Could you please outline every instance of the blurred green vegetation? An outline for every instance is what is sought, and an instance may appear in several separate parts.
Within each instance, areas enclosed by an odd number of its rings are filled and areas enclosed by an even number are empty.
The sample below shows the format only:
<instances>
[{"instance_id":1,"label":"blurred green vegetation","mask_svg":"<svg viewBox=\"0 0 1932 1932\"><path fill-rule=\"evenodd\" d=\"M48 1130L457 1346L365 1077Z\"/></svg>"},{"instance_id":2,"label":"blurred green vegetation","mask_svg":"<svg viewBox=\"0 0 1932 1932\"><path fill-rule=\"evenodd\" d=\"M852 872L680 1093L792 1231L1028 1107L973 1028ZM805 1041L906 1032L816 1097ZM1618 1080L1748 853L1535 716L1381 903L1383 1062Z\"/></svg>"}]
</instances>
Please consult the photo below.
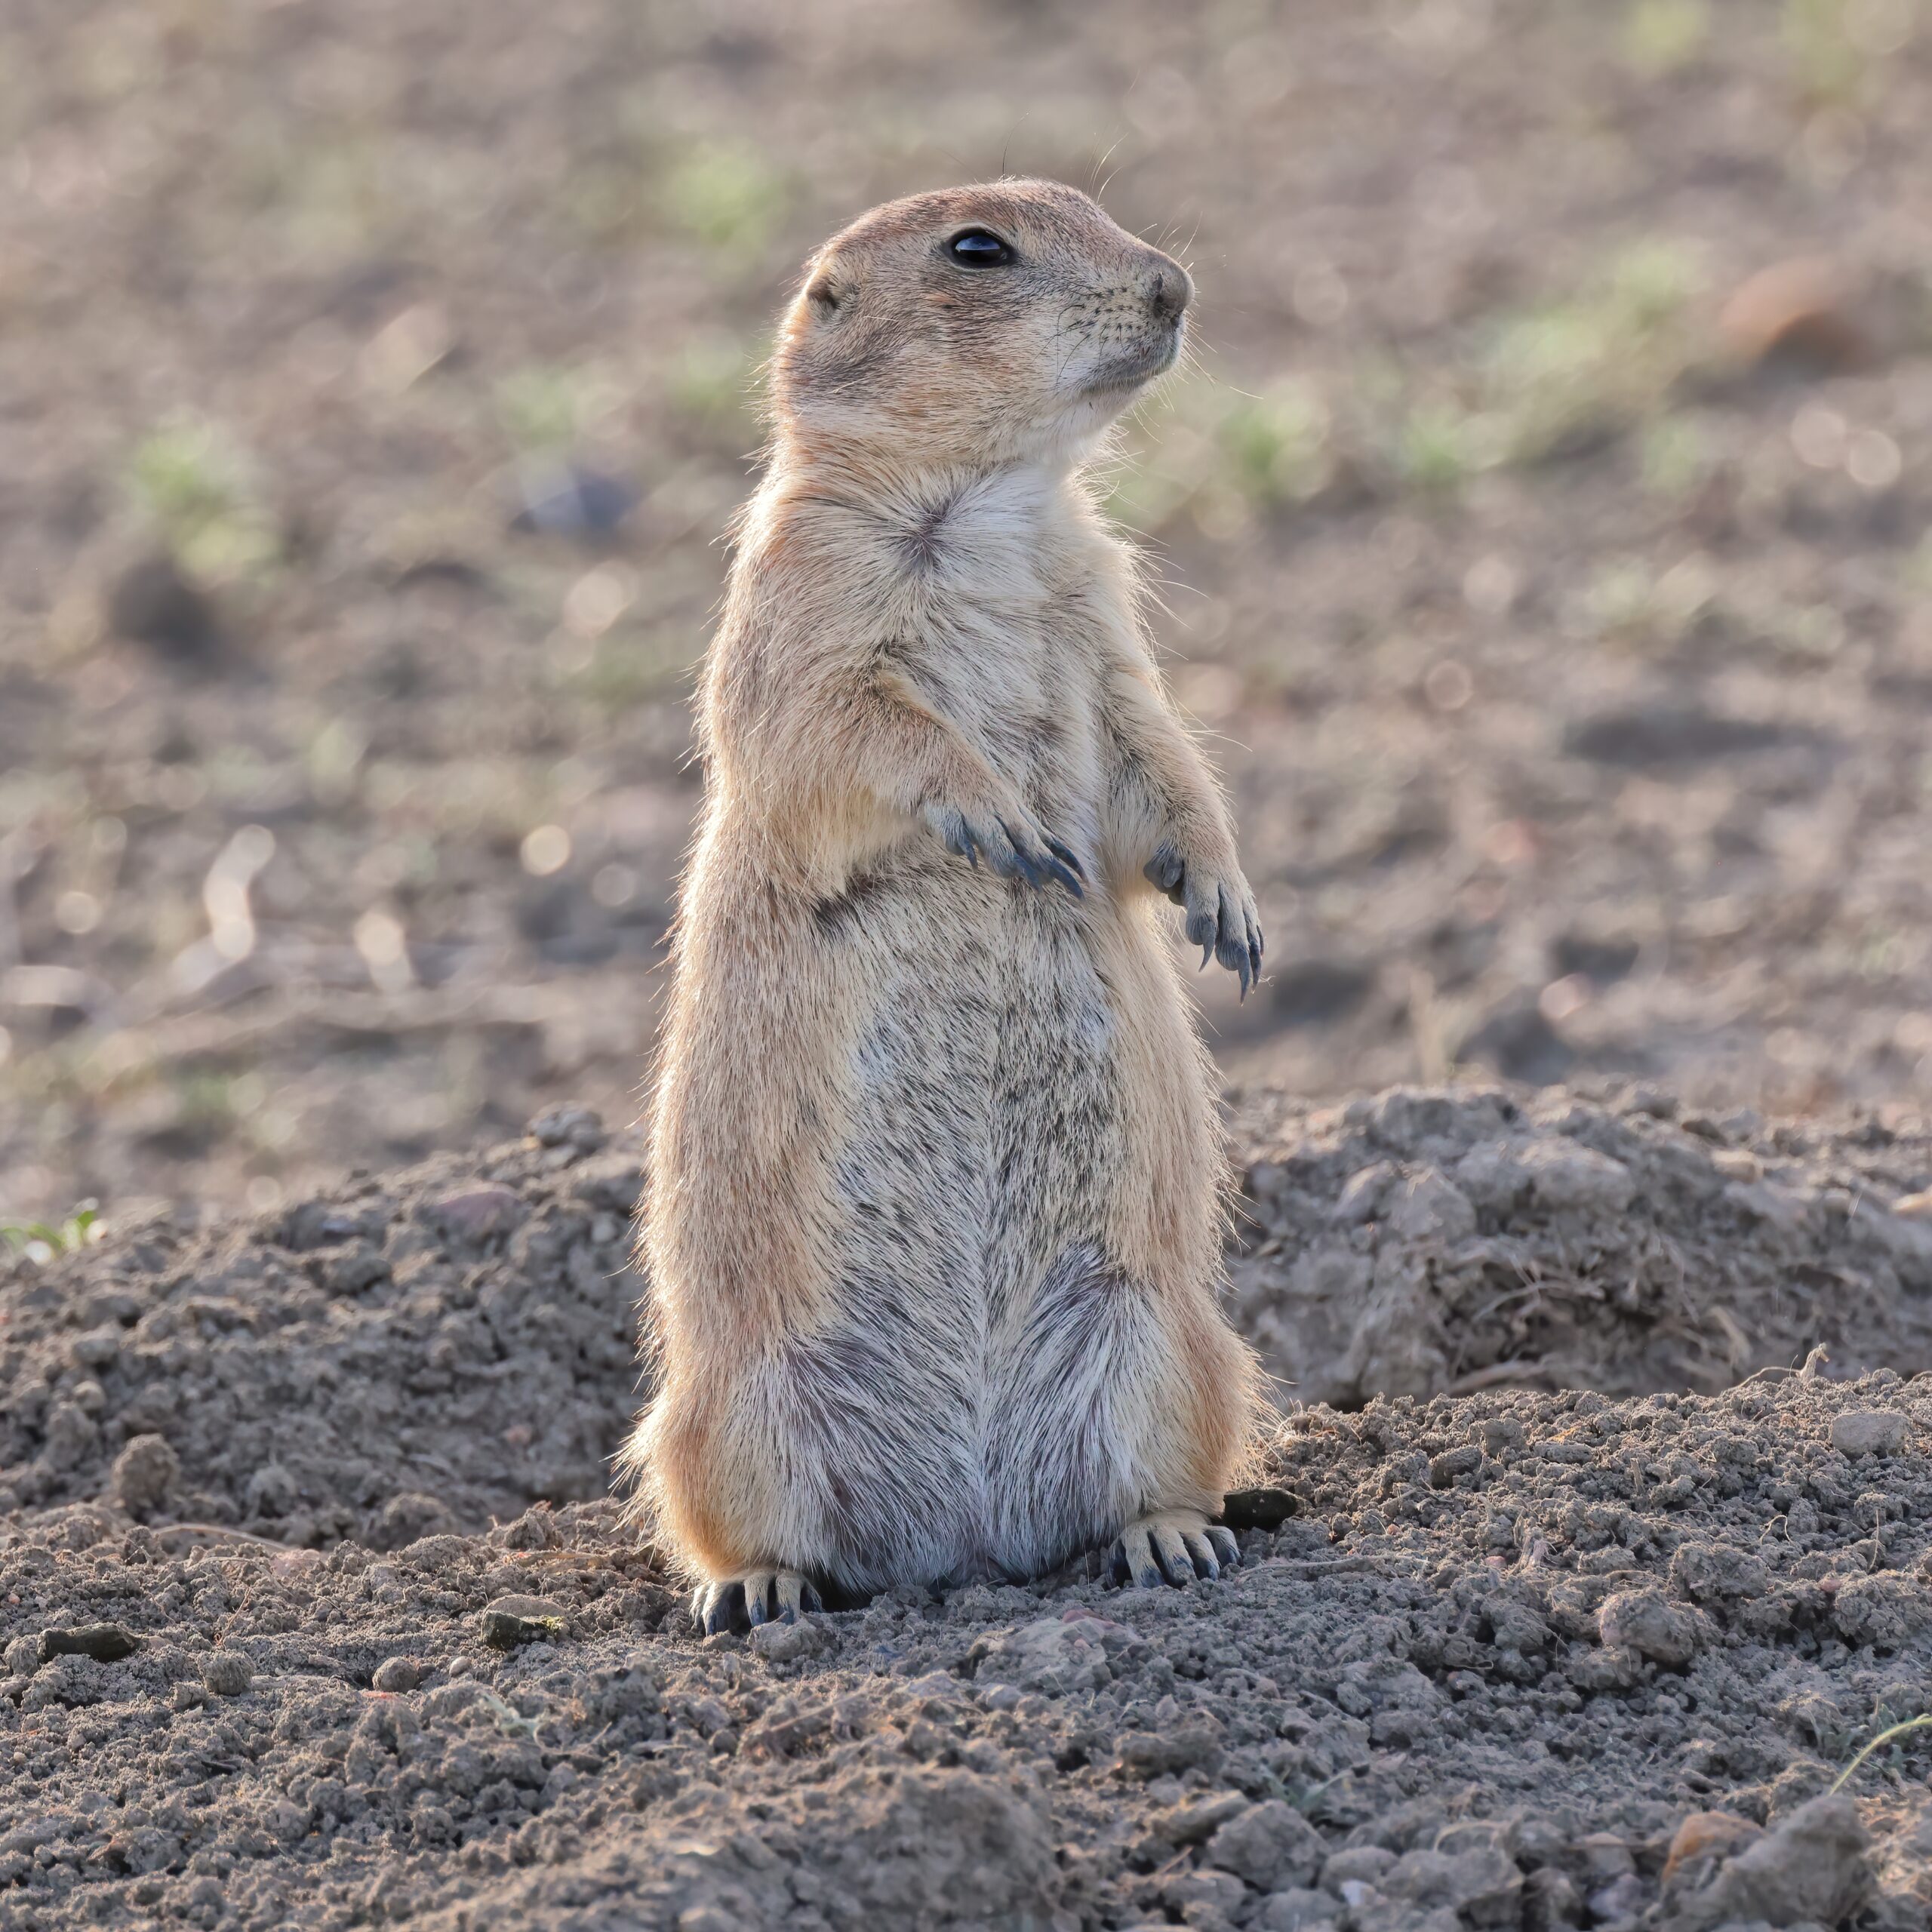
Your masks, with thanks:
<instances>
[{"instance_id":1,"label":"blurred green vegetation","mask_svg":"<svg viewBox=\"0 0 1932 1932\"><path fill-rule=\"evenodd\" d=\"M1639 72L1653 78L1674 73L1689 66L1705 51L1711 34L1710 11L1706 0L1632 0L1626 11L1622 41L1625 57Z\"/></svg>"},{"instance_id":2,"label":"blurred green vegetation","mask_svg":"<svg viewBox=\"0 0 1932 1932\"><path fill-rule=\"evenodd\" d=\"M506 438L519 454L554 455L568 451L601 413L622 405L626 388L600 361L574 365L532 364L512 371L497 381L494 393L497 419Z\"/></svg>"},{"instance_id":3,"label":"blurred green vegetation","mask_svg":"<svg viewBox=\"0 0 1932 1932\"><path fill-rule=\"evenodd\" d=\"M1466 325L1444 360L1405 361L1383 350L1327 374L1326 389L1314 378L1285 376L1251 394L1191 374L1177 381L1128 436L1132 463L1114 486L1111 507L1130 526L1158 532L1186 511L1211 528L1316 502L1340 481L1438 503L1454 498L1476 475L1499 467L1527 467L1586 452L1638 429L1643 479L1663 496L1682 497L1701 478L1707 458L1696 423L1672 409L1676 388L1712 352L1690 315L1703 281L1694 253L1670 237L1647 237L1628 243L1577 289L1519 309L1496 312Z\"/></svg>"},{"instance_id":4,"label":"blurred green vegetation","mask_svg":"<svg viewBox=\"0 0 1932 1932\"><path fill-rule=\"evenodd\" d=\"M277 561L281 547L276 521L260 492L254 466L221 426L190 413L168 417L138 444L128 460L125 480L130 494L177 561L192 575L213 584L261 573Z\"/></svg>"},{"instance_id":5,"label":"blurred green vegetation","mask_svg":"<svg viewBox=\"0 0 1932 1932\"><path fill-rule=\"evenodd\" d=\"M1626 426L1659 408L1696 352L1684 325L1686 309L1700 282L1694 260L1682 246L1666 238L1647 238L1629 245L1576 294L1555 300L1503 321L1481 364L1478 408L1494 425L1492 446L1497 461L1531 464Z\"/></svg>"},{"instance_id":6,"label":"blurred green vegetation","mask_svg":"<svg viewBox=\"0 0 1932 1932\"><path fill-rule=\"evenodd\" d=\"M57 1222L0 1223L0 1242L32 1259L43 1261L97 1241L106 1232L96 1201L90 1199L81 1202Z\"/></svg>"},{"instance_id":7,"label":"blurred green vegetation","mask_svg":"<svg viewBox=\"0 0 1932 1932\"><path fill-rule=\"evenodd\" d=\"M1912 30L1916 10L1913 0L1784 0L1781 31L1794 77L1801 89L1816 103L1843 102L1854 97L1864 82L1871 60L1895 51Z\"/></svg>"},{"instance_id":8,"label":"blurred green vegetation","mask_svg":"<svg viewBox=\"0 0 1932 1932\"><path fill-rule=\"evenodd\" d=\"M769 338L761 339L754 348L727 331L711 331L695 336L683 344L669 364L665 381L666 398L681 416L711 437L734 444L757 433L756 417L762 368L769 352Z\"/></svg>"},{"instance_id":9,"label":"blurred green vegetation","mask_svg":"<svg viewBox=\"0 0 1932 1932\"><path fill-rule=\"evenodd\" d=\"M625 626L597 640L586 662L567 678L568 687L582 694L605 715L617 715L648 703L688 692L701 657L702 642L685 626L660 625L648 627Z\"/></svg>"},{"instance_id":10,"label":"blurred green vegetation","mask_svg":"<svg viewBox=\"0 0 1932 1932\"><path fill-rule=\"evenodd\" d=\"M758 150L746 144L713 141L700 143L675 162L663 181L662 191L666 207L680 228L728 260L740 264L755 264L764 254L785 216L792 193L786 178Z\"/></svg>"}]
</instances>

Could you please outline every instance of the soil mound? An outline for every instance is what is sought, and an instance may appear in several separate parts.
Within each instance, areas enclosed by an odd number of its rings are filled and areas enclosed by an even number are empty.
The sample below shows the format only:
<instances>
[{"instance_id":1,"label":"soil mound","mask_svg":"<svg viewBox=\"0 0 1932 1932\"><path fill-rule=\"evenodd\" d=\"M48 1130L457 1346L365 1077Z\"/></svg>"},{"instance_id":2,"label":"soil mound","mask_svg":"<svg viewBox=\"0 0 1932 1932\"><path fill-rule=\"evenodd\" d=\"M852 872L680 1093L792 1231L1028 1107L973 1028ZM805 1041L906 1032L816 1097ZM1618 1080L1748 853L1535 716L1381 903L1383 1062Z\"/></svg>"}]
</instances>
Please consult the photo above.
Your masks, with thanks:
<instances>
[{"instance_id":1,"label":"soil mound","mask_svg":"<svg viewBox=\"0 0 1932 1932\"><path fill-rule=\"evenodd\" d=\"M641 1150L570 1108L542 1115L521 1140L386 1176L363 1176L269 1216L208 1225L161 1217L50 1264L0 1261L0 1510L113 1497L140 1518L245 1527L281 1543L324 1547L347 1536L381 1549L607 1492L610 1460L641 1400L633 1335L640 1282L627 1264ZM1673 1117L1669 1101L1651 1094L1614 1107L1568 1097L1400 1088L1318 1114L1261 1099L1237 1110L1236 1144L1244 1186L1229 1257L1233 1311L1288 1400L1355 1406L1377 1392L1423 1395L1506 1385L1583 1387L1613 1394L1714 1389L1826 1346L1837 1374L1932 1363L1932 1136L1903 1137L1872 1124L1841 1133Z\"/></svg>"},{"instance_id":2,"label":"soil mound","mask_svg":"<svg viewBox=\"0 0 1932 1932\"><path fill-rule=\"evenodd\" d=\"M569 1109L541 1118L525 1138L473 1157L443 1157L398 1175L361 1177L269 1217L205 1226L163 1217L42 1269L20 1261L0 1286L0 1503L32 1509L91 1497L112 1497L144 1518L242 1527L293 1545L329 1545L347 1536L386 1549L435 1531L481 1528L537 1500L582 1501L606 1493L608 1462L639 1401L635 1314L641 1285L627 1266L640 1157L634 1143L609 1147L593 1116Z\"/></svg>"},{"instance_id":3,"label":"soil mound","mask_svg":"<svg viewBox=\"0 0 1932 1932\"><path fill-rule=\"evenodd\" d=\"M1262 1932L1832 1926L1924 1932L1931 1843L1932 1588L1932 1383L1905 1379L1926 1355L1923 1141L1672 1118L1668 1104L1401 1090L1318 1116L1257 1100L1238 1118L1245 1194L1230 1256L1235 1307L1280 1373L1298 1377L1265 1472L1297 1505L1277 1531L1245 1531L1241 1571L1181 1593L1124 1593L1087 1580L894 1597L749 1638L697 1638L679 1588L605 1495L608 1459L638 1401L627 1246L638 1150L567 1109L485 1155L365 1177L252 1223L152 1220L73 1255L10 1264L0 1307L0 1926L540 1927L1262 1927ZM1690 1386L1818 1343L1831 1348L1712 1395Z\"/></svg>"},{"instance_id":4,"label":"soil mound","mask_svg":"<svg viewBox=\"0 0 1932 1932\"><path fill-rule=\"evenodd\" d=\"M1236 1318L1297 1397L1348 1404L1380 1392L1427 1395L1507 1384L1588 1388L1613 1394L1724 1388L1758 1367L1800 1363L1815 1346L1827 1346L1839 1374L1885 1364L1909 1371L1932 1362L1932 1134L1900 1131L1870 1120L1841 1129L1683 1112L1669 1095L1641 1089L1607 1103L1550 1089L1537 1094L1401 1088L1316 1112L1264 1094L1238 1109L1244 1198L1231 1267Z\"/></svg>"}]
</instances>

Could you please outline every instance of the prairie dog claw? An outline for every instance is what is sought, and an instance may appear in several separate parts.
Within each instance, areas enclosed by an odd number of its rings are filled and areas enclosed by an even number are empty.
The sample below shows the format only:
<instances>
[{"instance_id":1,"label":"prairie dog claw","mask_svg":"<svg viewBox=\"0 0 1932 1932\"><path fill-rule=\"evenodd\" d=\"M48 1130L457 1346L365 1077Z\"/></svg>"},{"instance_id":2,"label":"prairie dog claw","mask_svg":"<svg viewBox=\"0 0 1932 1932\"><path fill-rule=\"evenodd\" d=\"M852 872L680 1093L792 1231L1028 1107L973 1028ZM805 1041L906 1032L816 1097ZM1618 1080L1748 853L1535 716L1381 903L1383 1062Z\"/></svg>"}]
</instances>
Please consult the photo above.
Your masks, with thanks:
<instances>
[{"instance_id":1,"label":"prairie dog claw","mask_svg":"<svg viewBox=\"0 0 1932 1932\"><path fill-rule=\"evenodd\" d=\"M1115 1581L1143 1588L1186 1587L1198 1579L1213 1580L1240 1563L1239 1547L1232 1532L1194 1511L1171 1511L1149 1515L1127 1526L1110 1552L1110 1569Z\"/></svg>"},{"instance_id":2,"label":"prairie dog claw","mask_svg":"<svg viewBox=\"0 0 1932 1932\"><path fill-rule=\"evenodd\" d=\"M791 1624L801 1614L823 1610L820 1593L801 1573L779 1568L762 1568L700 1586L693 1595L691 1613L699 1630L706 1635L754 1628L774 1620Z\"/></svg>"},{"instance_id":3,"label":"prairie dog claw","mask_svg":"<svg viewBox=\"0 0 1932 1932\"><path fill-rule=\"evenodd\" d=\"M1080 859L1069 846L1051 835L1018 809L982 811L936 806L928 808L923 816L948 849L977 867L983 857L996 876L1021 879L1036 891L1057 883L1076 900L1084 898L1086 872Z\"/></svg>"},{"instance_id":4,"label":"prairie dog claw","mask_svg":"<svg viewBox=\"0 0 1932 1932\"><path fill-rule=\"evenodd\" d=\"M1201 969L1214 959L1238 976L1242 999L1259 980L1266 946L1254 897L1244 878L1232 863L1220 867L1189 859L1175 846L1164 844L1143 867L1143 877L1187 912L1184 930L1189 942L1202 947Z\"/></svg>"}]
</instances>

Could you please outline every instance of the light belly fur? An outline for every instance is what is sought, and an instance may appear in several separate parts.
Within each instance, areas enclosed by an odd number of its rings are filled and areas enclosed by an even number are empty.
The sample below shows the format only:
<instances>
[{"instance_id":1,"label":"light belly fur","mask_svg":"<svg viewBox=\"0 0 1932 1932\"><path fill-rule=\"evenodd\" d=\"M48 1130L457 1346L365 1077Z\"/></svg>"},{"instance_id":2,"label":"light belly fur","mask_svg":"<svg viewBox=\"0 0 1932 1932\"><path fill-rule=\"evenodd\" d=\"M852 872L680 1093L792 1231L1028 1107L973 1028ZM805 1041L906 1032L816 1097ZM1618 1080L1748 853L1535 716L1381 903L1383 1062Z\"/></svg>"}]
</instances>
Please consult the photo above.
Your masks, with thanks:
<instances>
[{"instance_id":1,"label":"light belly fur","mask_svg":"<svg viewBox=\"0 0 1932 1932\"><path fill-rule=\"evenodd\" d=\"M1153 932L1098 892L1083 906L966 872L920 863L871 878L810 922L814 978L848 971L873 997L841 1022L850 1134L827 1155L840 1224L824 1317L755 1372L738 1406L743 1422L789 1440L793 1479L818 1494L804 1514L818 1549L838 1551L838 1580L855 1589L878 1586L872 1552L902 1571L909 1540L937 1578L1029 1575L1104 1537L1135 1504L1134 1457L1118 1453L1131 1419L1113 1412L1158 1380L1164 1337L1152 1283L1134 1278L1118 1251L1122 1190L1143 1168L1122 1092L1128 1015L1095 955L1143 952L1143 971L1166 972ZM1206 1118L1196 1057L1186 1039L1170 1068L1169 1108ZM1211 1221L1212 1191L1195 1189L1195 1214Z\"/></svg>"}]
</instances>

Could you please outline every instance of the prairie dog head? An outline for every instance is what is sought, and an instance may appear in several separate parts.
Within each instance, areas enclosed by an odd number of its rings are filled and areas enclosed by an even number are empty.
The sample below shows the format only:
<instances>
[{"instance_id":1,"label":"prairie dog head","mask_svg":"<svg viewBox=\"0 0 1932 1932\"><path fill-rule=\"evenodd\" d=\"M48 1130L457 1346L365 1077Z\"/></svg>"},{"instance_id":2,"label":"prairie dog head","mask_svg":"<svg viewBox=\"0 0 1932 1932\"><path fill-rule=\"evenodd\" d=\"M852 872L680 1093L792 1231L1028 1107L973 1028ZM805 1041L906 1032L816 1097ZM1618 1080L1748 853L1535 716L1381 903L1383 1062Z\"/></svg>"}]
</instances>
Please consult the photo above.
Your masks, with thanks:
<instances>
[{"instance_id":1,"label":"prairie dog head","mask_svg":"<svg viewBox=\"0 0 1932 1932\"><path fill-rule=\"evenodd\" d=\"M1146 384L1172 366L1180 351L1192 284L1178 263L1124 232L1087 195L1055 182L1019 180L918 195L875 208L822 247L809 265L804 286L785 317L774 361L772 398L781 441L804 456L888 463L900 469L1078 457Z\"/></svg>"}]
</instances>

